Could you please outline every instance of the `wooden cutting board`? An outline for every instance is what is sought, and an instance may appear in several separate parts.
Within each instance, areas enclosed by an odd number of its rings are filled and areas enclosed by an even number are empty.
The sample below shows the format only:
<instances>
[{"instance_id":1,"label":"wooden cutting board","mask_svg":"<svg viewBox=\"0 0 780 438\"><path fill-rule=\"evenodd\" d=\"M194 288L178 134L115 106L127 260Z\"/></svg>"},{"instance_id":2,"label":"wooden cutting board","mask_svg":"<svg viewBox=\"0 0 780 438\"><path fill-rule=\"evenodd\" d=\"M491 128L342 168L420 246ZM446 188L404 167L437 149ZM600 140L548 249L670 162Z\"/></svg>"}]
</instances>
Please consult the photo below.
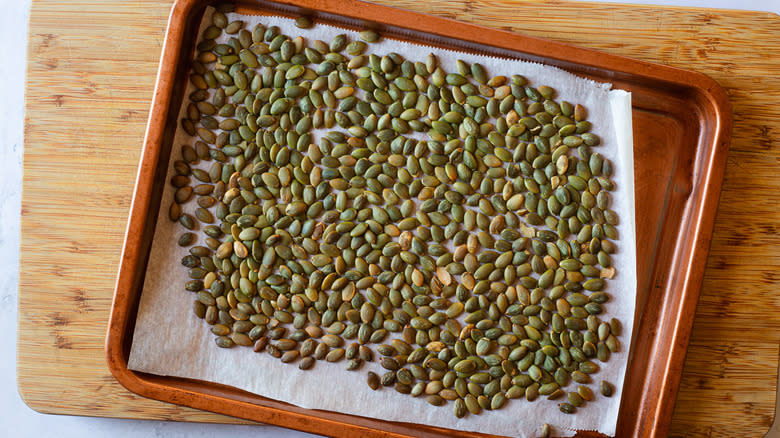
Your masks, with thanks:
<instances>
[{"instance_id":1,"label":"wooden cutting board","mask_svg":"<svg viewBox=\"0 0 780 438\"><path fill-rule=\"evenodd\" d=\"M28 52L19 301L18 382L23 399L34 409L48 413L234 423L239 420L140 398L117 384L106 367L103 354L104 337L127 216L171 0L104 1L34 0L31 11ZM461 0L378 0L389 5L510 30L707 73L727 89L734 112L733 138L710 254L670 435L675 437L764 436L774 418L780 331L780 302L775 291L780 275L780 113L780 16L764 13L573 3L557 1Z\"/></svg>"}]
</instances>

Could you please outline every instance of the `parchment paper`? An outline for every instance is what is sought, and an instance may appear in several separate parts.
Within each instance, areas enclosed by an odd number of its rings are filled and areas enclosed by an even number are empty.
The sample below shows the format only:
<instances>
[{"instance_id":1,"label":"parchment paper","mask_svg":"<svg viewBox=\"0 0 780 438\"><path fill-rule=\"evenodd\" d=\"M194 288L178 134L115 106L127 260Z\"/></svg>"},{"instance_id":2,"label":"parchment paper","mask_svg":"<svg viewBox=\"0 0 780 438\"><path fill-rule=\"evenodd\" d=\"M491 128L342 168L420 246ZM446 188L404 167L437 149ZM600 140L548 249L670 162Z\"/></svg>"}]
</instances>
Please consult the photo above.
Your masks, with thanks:
<instances>
[{"instance_id":1,"label":"parchment paper","mask_svg":"<svg viewBox=\"0 0 780 438\"><path fill-rule=\"evenodd\" d=\"M614 436L633 326L636 291L633 162L633 149L630 94L603 84L580 78L559 69L538 64L448 51L383 38L379 43L369 45L369 52L384 54L395 51L412 61L424 61L428 53L435 52L444 71L456 71L455 59L483 63L490 76L520 74L528 78L532 86L549 85L558 92L556 99L582 104L587 108L593 131L601 137L602 145L592 148L614 162L613 208L620 215L618 253L613 255L613 265L617 267L617 276L608 282L607 291L612 298L605 306L606 312L622 321L621 351L612 355L610 359L593 378L592 389L598 399L578 409L576 415L562 414L557 407L561 400L551 401L542 396L531 404L523 399L510 400L503 409L457 419L451 412L451 402L445 407L432 407L421 397L399 394L391 387L372 392L365 383L367 371L372 370L381 375L384 370L375 362L365 364L360 371L346 371L343 363L317 362L313 369L301 372L294 364L285 364L267 354L255 354L251 348L218 349L207 324L192 313L193 294L184 290L182 285L189 279L179 260L189 252L176 244L177 236L186 230L166 217L174 191L168 186L163 197L139 308L129 362L130 369L160 375L184 377L224 384L306 408L329 410L387 420L427 424L461 430L531 438L545 422L553 426L558 435L572 436L574 430L594 430ZM319 24L307 31L294 27L292 20L275 17L228 14L229 18L244 20L251 31L256 23L279 26L284 34L292 36L303 35L308 42L318 39L328 42L338 33L346 33L352 41L358 39L357 33ZM603 379L615 384L615 395L609 399L599 395L598 384ZM174 143L175 158L182 144L193 144L194 140L179 128ZM184 206L184 211L192 213L196 207L192 201ZM173 175L172 157L167 177ZM565 390L577 390L573 381ZM208 11L204 23L210 23ZM183 104L180 117L184 116L185 108Z\"/></svg>"}]
</instances>

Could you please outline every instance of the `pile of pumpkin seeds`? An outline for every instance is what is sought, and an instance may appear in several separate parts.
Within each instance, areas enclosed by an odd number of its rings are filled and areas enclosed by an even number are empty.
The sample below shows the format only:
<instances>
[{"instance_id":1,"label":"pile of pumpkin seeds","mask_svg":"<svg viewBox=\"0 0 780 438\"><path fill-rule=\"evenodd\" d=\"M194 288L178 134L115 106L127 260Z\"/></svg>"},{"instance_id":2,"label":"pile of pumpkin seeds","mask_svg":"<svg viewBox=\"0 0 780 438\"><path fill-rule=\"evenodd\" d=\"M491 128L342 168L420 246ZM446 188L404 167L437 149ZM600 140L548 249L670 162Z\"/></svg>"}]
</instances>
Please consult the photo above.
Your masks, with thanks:
<instances>
[{"instance_id":1,"label":"pile of pumpkin seeds","mask_svg":"<svg viewBox=\"0 0 780 438\"><path fill-rule=\"evenodd\" d=\"M211 326L218 347L250 347L306 371L319 361L344 362L347 370L360 370L365 362L378 362L384 373L366 372L370 389L388 387L438 406L450 403L457 418L504 407L510 399L555 399L565 414L596 398L589 385L613 352L619 351L620 321L604 316L610 296L603 290L615 273L610 254L616 252L618 214L610 209L613 163L595 151L599 145L583 106L556 100L555 90L545 85L534 87L524 76L491 76L481 64L457 61L457 72L444 72L433 53L425 60L411 61L396 53L366 54L380 35L369 29L353 42L343 33L326 43L282 34L277 26L246 28L244 22L228 20L229 5L216 9L200 40L189 78L194 85L181 126L192 138L174 164L174 198L168 215L187 229L177 241L191 253L181 260L191 278L183 287L194 295L193 312ZM609 398L614 386L602 380L599 392ZM307 16L295 21L300 29L315 25Z\"/></svg>"}]
</instances>

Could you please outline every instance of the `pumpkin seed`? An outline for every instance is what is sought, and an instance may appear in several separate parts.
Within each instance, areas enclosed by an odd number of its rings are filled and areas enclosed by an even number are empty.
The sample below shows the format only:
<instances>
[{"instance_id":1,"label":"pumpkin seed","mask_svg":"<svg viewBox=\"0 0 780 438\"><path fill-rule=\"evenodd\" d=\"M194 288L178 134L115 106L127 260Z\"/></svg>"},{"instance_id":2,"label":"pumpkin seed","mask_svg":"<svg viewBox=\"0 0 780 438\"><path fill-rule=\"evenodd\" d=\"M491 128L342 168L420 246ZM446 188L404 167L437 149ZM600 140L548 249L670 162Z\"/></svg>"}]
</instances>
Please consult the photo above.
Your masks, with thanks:
<instances>
[{"instance_id":1,"label":"pumpkin seed","mask_svg":"<svg viewBox=\"0 0 780 438\"><path fill-rule=\"evenodd\" d=\"M613 395L614 391L614 386L610 383L606 381L602 381L600 384L600 393L606 397L610 397Z\"/></svg>"},{"instance_id":2,"label":"pumpkin seed","mask_svg":"<svg viewBox=\"0 0 780 438\"><path fill-rule=\"evenodd\" d=\"M571 414L575 413L577 408L571 404L569 403L562 403L558 405L560 411L567 414Z\"/></svg>"},{"instance_id":3,"label":"pumpkin seed","mask_svg":"<svg viewBox=\"0 0 780 438\"><path fill-rule=\"evenodd\" d=\"M296 27L300 28L305 29L311 28L313 24L312 20L309 17L303 16L296 18L295 23Z\"/></svg>"},{"instance_id":4,"label":"pumpkin seed","mask_svg":"<svg viewBox=\"0 0 780 438\"><path fill-rule=\"evenodd\" d=\"M360 38L364 41L371 43L377 42L379 40L380 36L377 32L374 31L369 29L370 30L365 30L360 32Z\"/></svg>"}]
</instances>

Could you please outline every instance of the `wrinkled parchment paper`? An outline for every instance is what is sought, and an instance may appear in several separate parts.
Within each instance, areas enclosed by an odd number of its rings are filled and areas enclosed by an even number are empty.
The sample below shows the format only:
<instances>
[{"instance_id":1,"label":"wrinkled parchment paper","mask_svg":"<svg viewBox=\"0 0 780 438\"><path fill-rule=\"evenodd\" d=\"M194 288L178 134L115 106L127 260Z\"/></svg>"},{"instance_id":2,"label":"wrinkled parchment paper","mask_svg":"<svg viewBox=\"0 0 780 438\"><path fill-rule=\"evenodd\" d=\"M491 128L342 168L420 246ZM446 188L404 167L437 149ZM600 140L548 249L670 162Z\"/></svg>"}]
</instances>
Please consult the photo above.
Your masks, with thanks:
<instances>
[{"instance_id":1,"label":"wrinkled parchment paper","mask_svg":"<svg viewBox=\"0 0 780 438\"><path fill-rule=\"evenodd\" d=\"M453 415L451 402L445 407L432 407L421 397L416 398L398 393L390 387L372 391L365 383L367 371L384 372L377 362L367 363L358 371L346 371L344 361L337 363L318 362L310 371L300 371L295 364L285 364L267 354L257 354L250 348L221 349L216 346L208 325L191 311L194 295L182 288L188 277L179 260L189 252L176 244L177 237L186 230L167 219L167 208L173 197L171 186L165 189L152 247L137 319L129 363L131 369L159 375L183 377L224 384L306 408L329 410L386 420L427 424L460 430L532 438L544 422L553 425L556 435L572 436L574 430L594 430L614 436L633 328L636 291L632 120L630 94L603 84L580 78L559 69L538 64L442 50L383 38L379 43L369 44L369 53L385 54L393 50L411 61L424 61L428 53L435 52L444 71L454 72L456 59L482 63L490 76L522 74L535 86L549 85L557 91L556 100L582 104L587 108L593 131L601 137L602 145L592 148L614 162L613 208L620 216L618 253L613 255L613 265L617 267L617 276L606 287L611 299L605 306L606 312L620 320L624 327L620 341L622 350L611 357L593 377L591 388L598 398L571 415L561 413L557 406L562 400L549 401L543 396L531 404L523 399L509 400L505 408L459 419ZM358 39L357 33L320 24L309 30L297 29L289 18L228 14L230 20L242 19L250 31L256 23L279 26L284 34L292 36L303 35L308 42L318 39L328 42L338 33L346 33L351 41ZM177 157L182 144L193 144L194 140L180 129L175 136L173 157ZM615 395L609 399L599 395L598 386L602 379L615 384ZM184 211L192 213L196 207L192 201L184 206ZM565 390L577 391L573 381ZM173 175L172 157L168 177ZM210 23L208 11L204 23ZM182 104L181 118L186 110Z\"/></svg>"}]
</instances>

